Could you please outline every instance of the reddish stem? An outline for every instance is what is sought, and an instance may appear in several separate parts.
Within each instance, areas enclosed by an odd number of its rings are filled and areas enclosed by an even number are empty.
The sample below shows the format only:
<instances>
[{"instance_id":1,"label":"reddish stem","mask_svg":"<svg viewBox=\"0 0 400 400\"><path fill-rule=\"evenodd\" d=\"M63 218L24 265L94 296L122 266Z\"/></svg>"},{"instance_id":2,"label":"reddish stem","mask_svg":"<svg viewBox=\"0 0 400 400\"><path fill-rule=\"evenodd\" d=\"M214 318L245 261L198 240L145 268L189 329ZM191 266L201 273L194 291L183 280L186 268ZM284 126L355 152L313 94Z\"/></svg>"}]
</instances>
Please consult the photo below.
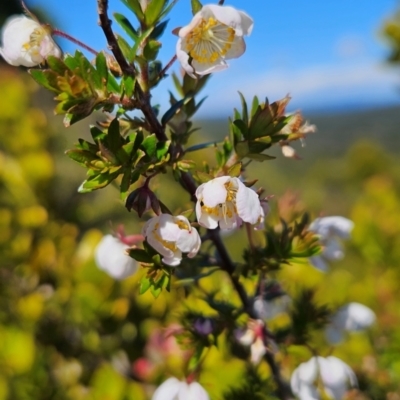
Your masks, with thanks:
<instances>
[{"instance_id":1,"label":"reddish stem","mask_svg":"<svg viewBox=\"0 0 400 400\"><path fill-rule=\"evenodd\" d=\"M52 30L52 34L58 36L62 37L74 43L88 51L93 54L96 55L99 53L82 42L66 33L58 29L54 28Z\"/></svg>"}]
</instances>

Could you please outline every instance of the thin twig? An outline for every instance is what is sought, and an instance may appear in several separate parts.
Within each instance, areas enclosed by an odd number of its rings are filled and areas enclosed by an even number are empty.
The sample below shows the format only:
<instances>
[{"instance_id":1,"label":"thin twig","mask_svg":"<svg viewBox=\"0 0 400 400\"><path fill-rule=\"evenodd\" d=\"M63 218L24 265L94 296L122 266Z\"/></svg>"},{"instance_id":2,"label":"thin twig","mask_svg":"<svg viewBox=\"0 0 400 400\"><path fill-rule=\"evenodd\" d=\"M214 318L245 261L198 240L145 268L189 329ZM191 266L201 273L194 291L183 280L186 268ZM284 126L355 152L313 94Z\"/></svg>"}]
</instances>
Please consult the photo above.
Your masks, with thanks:
<instances>
[{"instance_id":1,"label":"thin twig","mask_svg":"<svg viewBox=\"0 0 400 400\"><path fill-rule=\"evenodd\" d=\"M83 48L89 52L97 56L98 54L98 52L90 47L84 43L75 38L68 34L58 29L54 28L52 28L51 33L52 31L52 34L57 36L62 37L74 43Z\"/></svg>"},{"instance_id":2,"label":"thin twig","mask_svg":"<svg viewBox=\"0 0 400 400\"><path fill-rule=\"evenodd\" d=\"M159 74L159 79L162 79L165 75L167 71L173 64L177 59L177 55L175 54L168 63L162 70Z\"/></svg>"},{"instance_id":3,"label":"thin twig","mask_svg":"<svg viewBox=\"0 0 400 400\"><path fill-rule=\"evenodd\" d=\"M124 75L127 76L136 77L137 73L135 66L128 63L123 54L119 46L116 38L111 28L111 21L108 16L107 12L108 6L108 0L97 0L98 5L99 23L106 37L108 45L121 69ZM150 125L159 141L165 141L168 139L162 126L158 120L150 103L150 95L144 93L140 86L136 81L135 88L135 97L138 102L138 107L142 112Z\"/></svg>"},{"instance_id":4,"label":"thin twig","mask_svg":"<svg viewBox=\"0 0 400 400\"><path fill-rule=\"evenodd\" d=\"M98 0L97 2L98 6L99 24L103 31L107 40L108 45L120 67L124 75L135 77L136 75L136 70L134 66L129 64L125 58L119 46L116 38L112 30L111 25L112 21L108 17L107 11L108 7L108 0Z\"/></svg>"}]
</instances>

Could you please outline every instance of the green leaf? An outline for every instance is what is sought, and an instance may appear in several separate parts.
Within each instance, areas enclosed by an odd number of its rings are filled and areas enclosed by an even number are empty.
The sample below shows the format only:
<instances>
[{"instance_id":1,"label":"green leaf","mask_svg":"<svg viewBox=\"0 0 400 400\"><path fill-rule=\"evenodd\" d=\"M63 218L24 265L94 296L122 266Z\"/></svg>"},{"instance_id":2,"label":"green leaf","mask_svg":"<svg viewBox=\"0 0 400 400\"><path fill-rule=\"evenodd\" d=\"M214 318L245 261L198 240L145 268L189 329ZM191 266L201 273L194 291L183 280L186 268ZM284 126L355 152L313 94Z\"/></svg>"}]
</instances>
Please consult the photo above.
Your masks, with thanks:
<instances>
[{"instance_id":1,"label":"green leaf","mask_svg":"<svg viewBox=\"0 0 400 400\"><path fill-rule=\"evenodd\" d=\"M198 0L191 0L192 15L194 15L198 12L200 11L203 6L201 2Z\"/></svg>"},{"instance_id":2,"label":"green leaf","mask_svg":"<svg viewBox=\"0 0 400 400\"><path fill-rule=\"evenodd\" d=\"M151 264L152 262L152 256L147 253L148 252L142 249L134 248L128 250L129 256L135 259L136 261L148 264Z\"/></svg>"},{"instance_id":3,"label":"green leaf","mask_svg":"<svg viewBox=\"0 0 400 400\"><path fill-rule=\"evenodd\" d=\"M161 47L161 42L154 40L150 39L144 48L143 53L143 55L147 61L152 61L156 59L159 51Z\"/></svg>"},{"instance_id":4,"label":"green leaf","mask_svg":"<svg viewBox=\"0 0 400 400\"><path fill-rule=\"evenodd\" d=\"M48 70L32 69L30 69L29 72L32 77L37 83L45 88L54 92L59 92L57 81L57 74L52 71Z\"/></svg>"},{"instance_id":5,"label":"green leaf","mask_svg":"<svg viewBox=\"0 0 400 400\"><path fill-rule=\"evenodd\" d=\"M129 167L127 168L126 168L121 181L120 188L120 196L123 201L126 197L130 188L132 171L130 167Z\"/></svg>"},{"instance_id":6,"label":"green leaf","mask_svg":"<svg viewBox=\"0 0 400 400\"><path fill-rule=\"evenodd\" d=\"M156 157L159 162L168 152L169 147L171 142L170 141L167 141L163 142L158 142L156 148Z\"/></svg>"},{"instance_id":7,"label":"green leaf","mask_svg":"<svg viewBox=\"0 0 400 400\"><path fill-rule=\"evenodd\" d=\"M131 55L132 48L126 41L122 36L116 35L115 36L116 38L119 46L125 58L131 62L133 60L131 59L132 53Z\"/></svg>"},{"instance_id":8,"label":"green leaf","mask_svg":"<svg viewBox=\"0 0 400 400\"><path fill-rule=\"evenodd\" d=\"M109 73L107 85L107 89L109 92L120 93L120 86L119 84L113 75Z\"/></svg>"},{"instance_id":9,"label":"green leaf","mask_svg":"<svg viewBox=\"0 0 400 400\"><path fill-rule=\"evenodd\" d=\"M248 127L244 120L238 119L237 119L233 121L233 123L240 131L244 138L245 139L247 140L248 138Z\"/></svg>"},{"instance_id":10,"label":"green leaf","mask_svg":"<svg viewBox=\"0 0 400 400\"><path fill-rule=\"evenodd\" d=\"M96 57L96 69L98 73L99 77L101 81L101 85L98 89L102 89L104 86L107 87L109 72L107 66L106 58L103 52L99 52L97 56Z\"/></svg>"},{"instance_id":11,"label":"green leaf","mask_svg":"<svg viewBox=\"0 0 400 400\"><path fill-rule=\"evenodd\" d=\"M170 20L166 20L156 25L153 31L151 32L150 37L152 39L156 40L160 38L164 32L166 28L169 21Z\"/></svg>"},{"instance_id":12,"label":"green leaf","mask_svg":"<svg viewBox=\"0 0 400 400\"><path fill-rule=\"evenodd\" d=\"M260 153L270 147L271 147L271 145L270 141L266 142L260 141L253 141L249 142L249 153Z\"/></svg>"},{"instance_id":13,"label":"green leaf","mask_svg":"<svg viewBox=\"0 0 400 400\"><path fill-rule=\"evenodd\" d=\"M143 20L144 19L144 15L139 0L122 0L123 3L129 8L133 11L139 20Z\"/></svg>"},{"instance_id":14,"label":"green leaf","mask_svg":"<svg viewBox=\"0 0 400 400\"><path fill-rule=\"evenodd\" d=\"M277 157L266 155L268 154L247 153L246 157L260 162L274 159Z\"/></svg>"},{"instance_id":15,"label":"green leaf","mask_svg":"<svg viewBox=\"0 0 400 400\"><path fill-rule=\"evenodd\" d=\"M90 128L90 132L93 139L95 141L105 138L106 134L96 126L95 125L91 125Z\"/></svg>"},{"instance_id":16,"label":"green leaf","mask_svg":"<svg viewBox=\"0 0 400 400\"><path fill-rule=\"evenodd\" d=\"M120 85L124 88L125 94L128 98L132 97L135 86L136 80L134 77L130 76L124 76L122 79L122 83L124 84Z\"/></svg>"},{"instance_id":17,"label":"green leaf","mask_svg":"<svg viewBox=\"0 0 400 400\"><path fill-rule=\"evenodd\" d=\"M251 109L251 117L253 117L253 116L257 110L259 106L259 101L257 97L255 95L253 98Z\"/></svg>"},{"instance_id":18,"label":"green leaf","mask_svg":"<svg viewBox=\"0 0 400 400\"><path fill-rule=\"evenodd\" d=\"M151 283L150 278L147 276L145 276L141 278L139 290L139 294L141 295L148 291L149 287L150 289Z\"/></svg>"},{"instance_id":19,"label":"green leaf","mask_svg":"<svg viewBox=\"0 0 400 400\"><path fill-rule=\"evenodd\" d=\"M214 177L206 173L201 171L197 171L195 175L198 181L202 183L205 183L213 179L214 179Z\"/></svg>"},{"instance_id":20,"label":"green leaf","mask_svg":"<svg viewBox=\"0 0 400 400\"><path fill-rule=\"evenodd\" d=\"M231 176L232 177L239 177L241 173L242 169L242 163L240 162L235 164L227 171L227 175Z\"/></svg>"},{"instance_id":21,"label":"green leaf","mask_svg":"<svg viewBox=\"0 0 400 400\"><path fill-rule=\"evenodd\" d=\"M119 122L118 118L115 118L110 124L108 128L108 133L106 137L106 142L108 146L108 147L113 153L117 153L119 149L123 146L124 142L124 141L121 135L120 136Z\"/></svg>"},{"instance_id":22,"label":"green leaf","mask_svg":"<svg viewBox=\"0 0 400 400\"><path fill-rule=\"evenodd\" d=\"M200 345L195 349L195 351L192 355L189 360L188 367L188 374L192 373L197 370L198 367L201 361L201 357L203 353L204 349L204 346Z\"/></svg>"},{"instance_id":23,"label":"green leaf","mask_svg":"<svg viewBox=\"0 0 400 400\"><path fill-rule=\"evenodd\" d=\"M89 151L85 150L75 149L70 149L72 150L67 150L65 153L68 157L77 162L85 166L87 162L98 159L97 158L97 156Z\"/></svg>"},{"instance_id":24,"label":"green leaf","mask_svg":"<svg viewBox=\"0 0 400 400\"><path fill-rule=\"evenodd\" d=\"M186 149L186 153L195 151L200 150L206 148L215 147L222 142L218 142L212 141L214 142L208 142L195 145L190 147Z\"/></svg>"},{"instance_id":25,"label":"green leaf","mask_svg":"<svg viewBox=\"0 0 400 400\"><path fill-rule=\"evenodd\" d=\"M165 5L165 0L154 0L149 2L145 11L145 21L147 25L148 26L152 26L156 23L159 18L162 11Z\"/></svg>"},{"instance_id":26,"label":"green leaf","mask_svg":"<svg viewBox=\"0 0 400 400\"><path fill-rule=\"evenodd\" d=\"M185 93L182 86L180 81L178 77L174 72L172 75L172 78L175 88L180 96L184 97L185 95Z\"/></svg>"},{"instance_id":27,"label":"green leaf","mask_svg":"<svg viewBox=\"0 0 400 400\"><path fill-rule=\"evenodd\" d=\"M80 193L87 193L104 187L111 183L114 179L116 179L119 174L118 170L112 174L99 174L91 176L91 177L84 181L78 189L79 194Z\"/></svg>"},{"instance_id":28,"label":"green leaf","mask_svg":"<svg viewBox=\"0 0 400 400\"><path fill-rule=\"evenodd\" d=\"M181 99L173 104L165 113L162 117L161 120L162 125L165 126L184 105L185 99Z\"/></svg>"},{"instance_id":29,"label":"green leaf","mask_svg":"<svg viewBox=\"0 0 400 400\"><path fill-rule=\"evenodd\" d=\"M69 70L68 69L68 67L66 65L60 58L52 56L48 56L46 60L47 63L50 68L50 69L54 71L60 75L64 75L65 71Z\"/></svg>"},{"instance_id":30,"label":"green leaf","mask_svg":"<svg viewBox=\"0 0 400 400\"><path fill-rule=\"evenodd\" d=\"M263 109L260 105L257 109L251 121L249 131L249 139L254 139L259 137L266 136L266 132L268 127L271 123L273 121L273 117L268 106L267 103Z\"/></svg>"},{"instance_id":31,"label":"green leaf","mask_svg":"<svg viewBox=\"0 0 400 400\"><path fill-rule=\"evenodd\" d=\"M160 16L160 19L163 18L168 15L168 14L176 4L179 1L177 0L173 0L170 4L166 6ZM168 3L167 1L166 4Z\"/></svg>"},{"instance_id":32,"label":"green leaf","mask_svg":"<svg viewBox=\"0 0 400 400\"><path fill-rule=\"evenodd\" d=\"M147 136L142 143L142 145L141 145L144 149L146 154L150 157L151 157L155 156L157 147L157 140L155 134L153 134L148 136Z\"/></svg>"},{"instance_id":33,"label":"green leaf","mask_svg":"<svg viewBox=\"0 0 400 400\"><path fill-rule=\"evenodd\" d=\"M128 19L123 15L119 13L113 13L114 18L125 32L132 40L136 42L138 40L138 36L137 32Z\"/></svg>"},{"instance_id":34,"label":"green leaf","mask_svg":"<svg viewBox=\"0 0 400 400\"><path fill-rule=\"evenodd\" d=\"M246 101L242 93L240 92L238 92L241 100L242 108L242 118L246 126L248 125L248 109Z\"/></svg>"},{"instance_id":35,"label":"green leaf","mask_svg":"<svg viewBox=\"0 0 400 400\"><path fill-rule=\"evenodd\" d=\"M246 157L249 152L249 146L247 141L241 141L236 144L235 149L236 152L239 157L242 158Z\"/></svg>"}]
</instances>

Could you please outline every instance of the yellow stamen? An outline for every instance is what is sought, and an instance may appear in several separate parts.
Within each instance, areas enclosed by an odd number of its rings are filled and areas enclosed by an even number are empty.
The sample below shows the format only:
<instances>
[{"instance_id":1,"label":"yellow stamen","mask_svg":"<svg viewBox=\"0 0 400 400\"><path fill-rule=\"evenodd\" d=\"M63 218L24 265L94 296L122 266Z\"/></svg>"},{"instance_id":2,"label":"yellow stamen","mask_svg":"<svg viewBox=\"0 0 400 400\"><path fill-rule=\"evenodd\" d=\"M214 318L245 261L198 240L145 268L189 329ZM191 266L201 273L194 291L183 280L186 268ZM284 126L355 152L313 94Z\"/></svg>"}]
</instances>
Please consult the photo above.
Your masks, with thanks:
<instances>
[{"instance_id":1,"label":"yellow stamen","mask_svg":"<svg viewBox=\"0 0 400 400\"><path fill-rule=\"evenodd\" d=\"M224 57L231 47L235 36L235 30L211 17L208 20L202 19L200 23L190 32L186 38L186 45L188 54L196 61L202 63L215 63L219 58Z\"/></svg>"}]
</instances>

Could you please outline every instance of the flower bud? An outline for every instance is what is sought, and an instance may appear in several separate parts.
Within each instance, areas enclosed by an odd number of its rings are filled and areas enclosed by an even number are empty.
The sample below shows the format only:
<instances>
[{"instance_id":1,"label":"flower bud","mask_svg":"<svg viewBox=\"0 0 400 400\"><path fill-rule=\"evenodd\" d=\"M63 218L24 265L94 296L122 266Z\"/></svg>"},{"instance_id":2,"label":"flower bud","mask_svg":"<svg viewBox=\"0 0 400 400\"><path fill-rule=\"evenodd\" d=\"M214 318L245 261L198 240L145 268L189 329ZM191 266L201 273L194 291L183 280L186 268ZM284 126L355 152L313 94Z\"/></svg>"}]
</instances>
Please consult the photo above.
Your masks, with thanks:
<instances>
[{"instance_id":1,"label":"flower bud","mask_svg":"<svg viewBox=\"0 0 400 400\"><path fill-rule=\"evenodd\" d=\"M153 192L146 186L143 186L130 193L127 198L125 206L130 212L132 208L137 212L139 217L142 217L143 214L151 209L158 215L161 211L159 202L157 198Z\"/></svg>"}]
</instances>

